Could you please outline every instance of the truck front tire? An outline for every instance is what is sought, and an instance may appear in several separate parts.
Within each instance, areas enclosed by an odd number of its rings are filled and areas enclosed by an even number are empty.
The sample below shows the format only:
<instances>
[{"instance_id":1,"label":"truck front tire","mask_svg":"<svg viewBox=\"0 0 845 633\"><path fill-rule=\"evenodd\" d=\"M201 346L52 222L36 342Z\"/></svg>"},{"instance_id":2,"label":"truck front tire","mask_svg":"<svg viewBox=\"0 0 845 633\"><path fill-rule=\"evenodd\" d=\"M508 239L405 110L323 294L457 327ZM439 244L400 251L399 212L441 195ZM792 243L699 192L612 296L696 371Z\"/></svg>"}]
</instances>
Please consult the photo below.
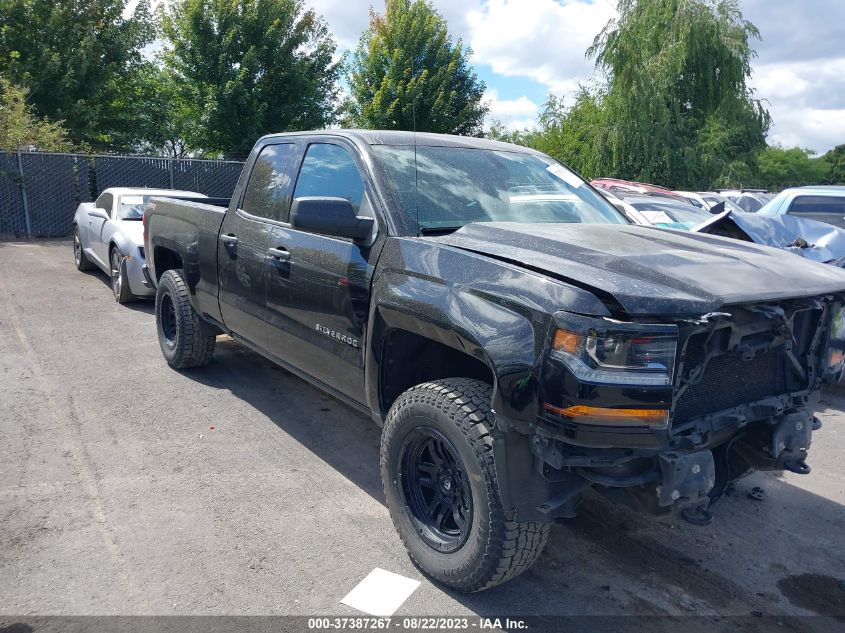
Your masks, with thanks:
<instances>
[{"instance_id":1,"label":"truck front tire","mask_svg":"<svg viewBox=\"0 0 845 633\"><path fill-rule=\"evenodd\" d=\"M492 448L491 387L484 382L462 378L451 378L421 384L403 393L391 407L383 429L380 456L381 473L388 507L394 524L412 559L422 571L437 581L462 592L482 591L511 579L526 570L536 561L545 545L550 528L548 524L515 521L513 513L505 511L501 504Z\"/></svg>"},{"instance_id":2,"label":"truck front tire","mask_svg":"<svg viewBox=\"0 0 845 633\"><path fill-rule=\"evenodd\" d=\"M176 370L203 366L209 363L212 357L216 340L216 332L199 318L190 303L188 289L181 273L176 270L168 270L163 273L159 281L155 303L155 312L158 337L162 352L169 365Z\"/></svg>"}]
</instances>

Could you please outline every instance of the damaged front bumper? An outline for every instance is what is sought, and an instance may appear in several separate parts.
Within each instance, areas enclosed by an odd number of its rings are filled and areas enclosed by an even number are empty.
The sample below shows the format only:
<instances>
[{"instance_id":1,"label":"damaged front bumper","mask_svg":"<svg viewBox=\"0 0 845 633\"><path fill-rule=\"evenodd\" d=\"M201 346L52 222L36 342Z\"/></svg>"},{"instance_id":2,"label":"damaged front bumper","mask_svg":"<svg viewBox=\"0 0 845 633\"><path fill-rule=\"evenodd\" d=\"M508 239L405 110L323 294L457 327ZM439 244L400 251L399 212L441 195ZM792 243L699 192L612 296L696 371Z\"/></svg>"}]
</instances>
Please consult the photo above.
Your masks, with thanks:
<instances>
[{"instance_id":1,"label":"damaged front bumper","mask_svg":"<svg viewBox=\"0 0 845 633\"><path fill-rule=\"evenodd\" d=\"M516 510L518 520L547 521L575 516L583 492L590 487L631 508L657 515L679 512L693 523L707 523L710 508L731 482L755 470L787 470L801 474L808 474L807 456L813 430L821 426L813 414L823 377L832 375L828 355L834 323L843 303L839 296L783 302L776 305L741 306L706 318L680 323L678 363L669 392L654 388L588 384L575 380L550 356L542 370L541 403L550 401L554 387L563 386L553 407L541 407L534 425L498 418L494 442L497 468L502 470L500 481L511 482L502 495L507 506ZM605 407L668 407L670 421L664 428L583 424L554 415L554 411L583 405Z\"/></svg>"}]
</instances>

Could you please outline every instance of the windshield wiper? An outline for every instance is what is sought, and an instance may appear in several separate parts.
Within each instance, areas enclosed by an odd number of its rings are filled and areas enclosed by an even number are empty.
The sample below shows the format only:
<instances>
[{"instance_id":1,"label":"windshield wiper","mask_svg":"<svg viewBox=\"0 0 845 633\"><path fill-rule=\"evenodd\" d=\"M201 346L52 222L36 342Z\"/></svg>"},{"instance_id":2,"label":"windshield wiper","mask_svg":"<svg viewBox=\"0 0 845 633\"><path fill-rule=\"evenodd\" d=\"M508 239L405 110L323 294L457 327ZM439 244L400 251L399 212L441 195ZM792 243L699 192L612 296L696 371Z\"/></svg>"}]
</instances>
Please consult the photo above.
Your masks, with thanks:
<instances>
[{"instance_id":1,"label":"windshield wiper","mask_svg":"<svg viewBox=\"0 0 845 633\"><path fill-rule=\"evenodd\" d=\"M443 235L447 234L452 233L462 228L465 225L456 225L452 226L438 226L420 227L420 234L425 236L432 235Z\"/></svg>"}]
</instances>

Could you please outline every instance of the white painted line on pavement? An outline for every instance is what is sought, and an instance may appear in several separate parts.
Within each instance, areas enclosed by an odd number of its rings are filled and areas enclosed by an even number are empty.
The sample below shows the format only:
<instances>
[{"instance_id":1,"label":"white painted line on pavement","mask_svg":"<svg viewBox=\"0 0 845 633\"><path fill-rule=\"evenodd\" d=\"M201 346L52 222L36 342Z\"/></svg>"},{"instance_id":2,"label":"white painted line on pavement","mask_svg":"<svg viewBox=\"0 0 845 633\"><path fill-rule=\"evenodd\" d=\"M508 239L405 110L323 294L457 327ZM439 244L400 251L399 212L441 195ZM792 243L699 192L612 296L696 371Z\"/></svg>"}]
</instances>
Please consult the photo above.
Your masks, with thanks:
<instances>
[{"instance_id":1,"label":"white painted line on pavement","mask_svg":"<svg viewBox=\"0 0 845 633\"><path fill-rule=\"evenodd\" d=\"M420 582L380 568L375 568L341 600L341 603L370 615L385 617L392 616L395 612L419 586Z\"/></svg>"}]
</instances>

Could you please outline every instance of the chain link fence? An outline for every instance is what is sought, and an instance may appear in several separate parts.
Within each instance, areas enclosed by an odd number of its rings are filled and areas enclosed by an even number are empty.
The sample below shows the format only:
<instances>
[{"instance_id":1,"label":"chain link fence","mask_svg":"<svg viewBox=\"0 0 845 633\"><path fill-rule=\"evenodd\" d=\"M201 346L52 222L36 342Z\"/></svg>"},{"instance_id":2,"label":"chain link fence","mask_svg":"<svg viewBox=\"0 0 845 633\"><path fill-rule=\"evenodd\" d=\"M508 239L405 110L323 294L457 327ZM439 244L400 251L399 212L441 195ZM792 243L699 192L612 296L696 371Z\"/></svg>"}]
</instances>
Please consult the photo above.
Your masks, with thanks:
<instances>
[{"instance_id":1,"label":"chain link fence","mask_svg":"<svg viewBox=\"0 0 845 633\"><path fill-rule=\"evenodd\" d=\"M148 157L22 152L18 153L0 152L0 238L43 237L59 237L71 235L74 212L80 203L93 201L104 190L111 187L139 187L188 190L214 197L231 197L244 163L234 161Z\"/></svg>"}]
</instances>

